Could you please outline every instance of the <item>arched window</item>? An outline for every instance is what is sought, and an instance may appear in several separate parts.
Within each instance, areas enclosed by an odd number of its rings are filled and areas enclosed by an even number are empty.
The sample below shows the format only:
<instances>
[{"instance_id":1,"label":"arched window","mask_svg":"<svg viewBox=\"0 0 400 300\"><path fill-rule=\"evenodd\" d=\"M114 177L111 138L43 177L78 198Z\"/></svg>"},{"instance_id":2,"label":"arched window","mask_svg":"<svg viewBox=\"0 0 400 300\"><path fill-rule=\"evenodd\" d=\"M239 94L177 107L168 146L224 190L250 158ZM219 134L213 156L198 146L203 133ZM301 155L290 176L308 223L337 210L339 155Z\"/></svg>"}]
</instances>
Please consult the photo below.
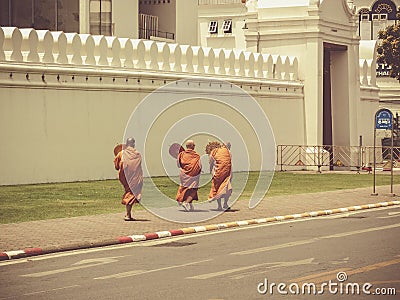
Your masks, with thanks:
<instances>
[{"instance_id":1,"label":"arched window","mask_svg":"<svg viewBox=\"0 0 400 300\"><path fill-rule=\"evenodd\" d=\"M358 13L359 15L359 20L362 21L370 21L370 10L367 8L361 8Z\"/></svg>"},{"instance_id":2,"label":"arched window","mask_svg":"<svg viewBox=\"0 0 400 300\"><path fill-rule=\"evenodd\" d=\"M372 20L396 20L396 15L397 11L396 6L391 0L377 0L373 5L371 9L372 16Z\"/></svg>"}]
</instances>

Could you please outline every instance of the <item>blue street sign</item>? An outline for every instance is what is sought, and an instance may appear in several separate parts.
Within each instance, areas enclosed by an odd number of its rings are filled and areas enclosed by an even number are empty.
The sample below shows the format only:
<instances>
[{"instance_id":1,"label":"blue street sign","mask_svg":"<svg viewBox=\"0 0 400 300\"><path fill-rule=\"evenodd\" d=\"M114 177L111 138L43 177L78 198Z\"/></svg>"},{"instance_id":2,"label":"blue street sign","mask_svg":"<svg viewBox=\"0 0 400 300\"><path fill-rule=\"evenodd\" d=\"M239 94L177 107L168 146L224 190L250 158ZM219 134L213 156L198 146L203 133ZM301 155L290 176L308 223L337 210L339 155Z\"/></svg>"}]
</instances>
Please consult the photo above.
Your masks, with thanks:
<instances>
[{"instance_id":1,"label":"blue street sign","mask_svg":"<svg viewBox=\"0 0 400 300\"><path fill-rule=\"evenodd\" d=\"M378 111L375 116L375 128L378 129L392 129L392 126L393 116L391 111L387 109L382 109Z\"/></svg>"}]
</instances>

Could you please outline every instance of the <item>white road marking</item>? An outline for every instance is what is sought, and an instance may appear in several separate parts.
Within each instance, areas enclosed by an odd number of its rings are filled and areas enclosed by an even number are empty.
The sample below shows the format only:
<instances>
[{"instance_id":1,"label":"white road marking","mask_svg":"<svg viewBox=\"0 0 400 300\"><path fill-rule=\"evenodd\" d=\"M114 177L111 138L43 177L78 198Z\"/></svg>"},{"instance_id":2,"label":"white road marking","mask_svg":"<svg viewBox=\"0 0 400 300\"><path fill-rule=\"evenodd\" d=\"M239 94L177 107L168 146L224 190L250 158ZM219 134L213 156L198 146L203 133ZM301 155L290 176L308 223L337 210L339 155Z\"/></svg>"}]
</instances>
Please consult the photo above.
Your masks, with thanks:
<instances>
[{"instance_id":1,"label":"white road marking","mask_svg":"<svg viewBox=\"0 0 400 300\"><path fill-rule=\"evenodd\" d=\"M62 273L81 269L88 268L111 263L118 262L117 258L121 258L125 256L119 256L117 257L113 257L94 259L83 260L74 264L70 267L53 270L41 272L22 275L19 276L24 277L34 277L34 278L47 276Z\"/></svg>"},{"instance_id":2,"label":"white road marking","mask_svg":"<svg viewBox=\"0 0 400 300\"><path fill-rule=\"evenodd\" d=\"M57 291L73 288L81 286L79 285L70 285L72 286L68 286L57 288L46 290L39 291L22 294L22 296L30 296L34 295L47 293ZM0 297L0 300L11 299L20 299L21 297L21 295L13 295L15 296L5 297Z\"/></svg>"},{"instance_id":3,"label":"white road marking","mask_svg":"<svg viewBox=\"0 0 400 300\"><path fill-rule=\"evenodd\" d=\"M400 212L390 212L389 211L388 216L380 217L377 218L384 219L396 217L399 217L400 216Z\"/></svg>"},{"instance_id":4,"label":"white road marking","mask_svg":"<svg viewBox=\"0 0 400 300\"><path fill-rule=\"evenodd\" d=\"M178 268L194 265L199 264L205 262L212 261L212 259L206 259L208 260L203 260L195 262L188 263L180 265L175 265L167 267L149 270L137 270L119 273L114 274L95 278L93 279L97 280L114 279L123 278L150 273L161 271Z\"/></svg>"},{"instance_id":5,"label":"white road marking","mask_svg":"<svg viewBox=\"0 0 400 300\"><path fill-rule=\"evenodd\" d=\"M260 267L267 266L266 269L274 269L283 267L287 267L294 266L310 264L313 262L314 258L310 258L308 259L301 260L290 262L273 262L257 264L249 266L247 266L236 268L224 270L222 271L203 274L185 278L188 279L199 279L204 280L212 278L226 275L243 271Z\"/></svg>"},{"instance_id":6,"label":"white road marking","mask_svg":"<svg viewBox=\"0 0 400 300\"><path fill-rule=\"evenodd\" d=\"M301 240L282 244L265 247L257 248L238 252L230 253L230 255L245 255L269 251L279 249L297 246L307 244L313 243L317 241L325 239L338 238L359 234L389 229L400 227L400 223L391 225L384 226L365 229L346 232L330 235L317 237L305 240Z\"/></svg>"},{"instance_id":7,"label":"white road marking","mask_svg":"<svg viewBox=\"0 0 400 300\"><path fill-rule=\"evenodd\" d=\"M347 257L342 259L330 262L334 265L343 264L344 264L348 263L350 259L351 258Z\"/></svg>"},{"instance_id":8,"label":"white road marking","mask_svg":"<svg viewBox=\"0 0 400 300\"><path fill-rule=\"evenodd\" d=\"M34 292L23 294L24 296L28 296L33 295L45 293L56 291L63 290L71 288L79 287L81 285L73 285L69 286L63 287L51 289L50 290L46 290Z\"/></svg>"}]
</instances>

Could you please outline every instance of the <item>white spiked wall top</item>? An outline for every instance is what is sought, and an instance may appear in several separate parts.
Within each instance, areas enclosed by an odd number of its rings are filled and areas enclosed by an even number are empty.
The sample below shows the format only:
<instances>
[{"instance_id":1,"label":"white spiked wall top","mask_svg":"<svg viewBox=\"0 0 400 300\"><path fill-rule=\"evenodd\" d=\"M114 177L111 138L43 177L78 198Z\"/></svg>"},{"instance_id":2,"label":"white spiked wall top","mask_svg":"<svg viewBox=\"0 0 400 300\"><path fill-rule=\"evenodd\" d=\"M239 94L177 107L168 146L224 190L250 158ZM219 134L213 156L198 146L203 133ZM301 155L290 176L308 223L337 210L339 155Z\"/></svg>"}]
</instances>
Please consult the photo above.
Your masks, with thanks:
<instances>
[{"instance_id":1,"label":"white spiked wall top","mask_svg":"<svg viewBox=\"0 0 400 300\"><path fill-rule=\"evenodd\" d=\"M143 40L74 33L54 32L45 30L21 29L14 27L0 27L0 61L24 62L84 66L93 66L130 69L138 69L157 72L161 71L195 75L242 77L262 79L292 81L298 80L298 62L296 57L272 56L268 54L253 53L240 50L214 49L205 47L174 44L170 44L148 40Z\"/></svg>"}]
</instances>

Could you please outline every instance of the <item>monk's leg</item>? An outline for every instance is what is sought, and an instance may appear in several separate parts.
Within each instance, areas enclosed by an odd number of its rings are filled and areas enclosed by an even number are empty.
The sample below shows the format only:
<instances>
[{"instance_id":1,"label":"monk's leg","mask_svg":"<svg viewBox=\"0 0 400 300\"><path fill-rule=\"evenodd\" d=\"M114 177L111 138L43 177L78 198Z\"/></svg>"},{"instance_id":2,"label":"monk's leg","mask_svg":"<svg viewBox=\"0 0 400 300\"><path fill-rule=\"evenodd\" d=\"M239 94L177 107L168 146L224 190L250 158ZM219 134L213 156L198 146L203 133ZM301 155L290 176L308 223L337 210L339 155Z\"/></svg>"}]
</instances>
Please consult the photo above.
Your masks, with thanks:
<instances>
[{"instance_id":1,"label":"monk's leg","mask_svg":"<svg viewBox=\"0 0 400 300\"><path fill-rule=\"evenodd\" d=\"M185 201L183 202L187 205L189 205L185 207L190 209L188 210L194 210L193 203L192 205L193 197L194 196L188 195Z\"/></svg>"},{"instance_id":2,"label":"monk's leg","mask_svg":"<svg viewBox=\"0 0 400 300\"><path fill-rule=\"evenodd\" d=\"M217 200L218 206L217 210L222 210L221 199L222 198L218 198Z\"/></svg>"},{"instance_id":3,"label":"monk's leg","mask_svg":"<svg viewBox=\"0 0 400 300\"><path fill-rule=\"evenodd\" d=\"M229 196L225 196L224 199L224 207L223 205L224 210L229 210L230 208L228 204Z\"/></svg>"},{"instance_id":4,"label":"monk's leg","mask_svg":"<svg viewBox=\"0 0 400 300\"><path fill-rule=\"evenodd\" d=\"M131 212L132 208L132 204L127 204L126 207L126 217L127 219L131 219L132 217Z\"/></svg>"}]
</instances>

